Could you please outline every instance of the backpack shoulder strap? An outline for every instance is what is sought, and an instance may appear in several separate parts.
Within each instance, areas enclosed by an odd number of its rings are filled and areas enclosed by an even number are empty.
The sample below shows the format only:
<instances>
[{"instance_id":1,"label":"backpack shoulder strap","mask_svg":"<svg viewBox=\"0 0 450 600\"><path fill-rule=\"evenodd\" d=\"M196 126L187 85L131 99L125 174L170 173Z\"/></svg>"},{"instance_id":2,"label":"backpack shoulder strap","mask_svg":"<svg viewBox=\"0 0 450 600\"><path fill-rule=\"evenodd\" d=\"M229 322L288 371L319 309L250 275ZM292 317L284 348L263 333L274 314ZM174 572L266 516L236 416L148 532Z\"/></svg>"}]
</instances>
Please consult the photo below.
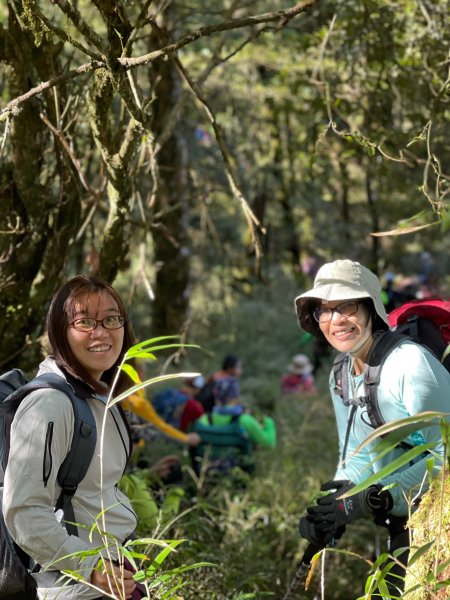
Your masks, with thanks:
<instances>
[{"instance_id":1,"label":"backpack shoulder strap","mask_svg":"<svg viewBox=\"0 0 450 600\"><path fill-rule=\"evenodd\" d=\"M386 358L393 349L402 341L406 339L405 335L389 331L377 333L367 355L364 376L364 381L365 395L357 398L350 398L348 376L348 366L349 356L345 353L340 353L336 358L333 365L333 372L335 384L335 393L339 395L346 406L366 406L369 419L372 427L376 428L383 424L384 421L379 410L377 394L381 371L383 365Z\"/></svg>"},{"instance_id":2,"label":"backpack shoulder strap","mask_svg":"<svg viewBox=\"0 0 450 600\"><path fill-rule=\"evenodd\" d=\"M341 397L344 404L347 406L352 403L349 397L348 370L349 354L342 352L337 355L334 361L332 369L334 377L334 392Z\"/></svg>"},{"instance_id":3,"label":"backpack shoulder strap","mask_svg":"<svg viewBox=\"0 0 450 600\"><path fill-rule=\"evenodd\" d=\"M77 529L75 525L75 518L71 500L77 489L79 483L85 476L92 459L96 443L96 425L94 417L86 399L76 395L72 387L61 377L53 373L46 373L35 378L21 387L8 398L8 402L16 409L22 399L30 392L41 389L58 389L67 395L71 402L74 415L74 429L71 447L58 472L57 479L62 490L54 510L63 509L67 532L72 535L77 535Z\"/></svg>"},{"instance_id":4,"label":"backpack shoulder strap","mask_svg":"<svg viewBox=\"0 0 450 600\"><path fill-rule=\"evenodd\" d=\"M364 376L364 384L367 401L367 412L371 426L375 429L386 423L379 410L378 396L378 389L380 378L382 368L387 357L394 348L407 338L405 335L390 331L386 331L376 335L373 343L368 353L366 360L366 366Z\"/></svg>"}]
</instances>

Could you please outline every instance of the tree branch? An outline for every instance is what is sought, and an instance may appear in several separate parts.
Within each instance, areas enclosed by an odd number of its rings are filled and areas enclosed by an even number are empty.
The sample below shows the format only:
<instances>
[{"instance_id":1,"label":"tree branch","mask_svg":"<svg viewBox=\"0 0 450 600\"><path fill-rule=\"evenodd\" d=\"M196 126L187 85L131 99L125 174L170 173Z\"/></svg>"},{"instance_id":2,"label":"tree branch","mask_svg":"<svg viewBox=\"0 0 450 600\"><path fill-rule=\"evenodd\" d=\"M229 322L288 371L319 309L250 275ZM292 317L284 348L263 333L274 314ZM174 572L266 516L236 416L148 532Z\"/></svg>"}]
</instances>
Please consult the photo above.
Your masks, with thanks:
<instances>
[{"instance_id":1,"label":"tree branch","mask_svg":"<svg viewBox=\"0 0 450 600\"><path fill-rule=\"evenodd\" d=\"M288 21L304 11L310 6L314 4L316 0L305 0L288 9L239 19L233 19L227 22L216 25L208 26L200 28L196 31L183 37L178 41L163 48L139 57L133 58L122 58L118 59L119 63L126 68L130 68L151 62L162 56L176 52L181 48L201 38L210 36L215 33L247 27L278 20Z\"/></svg>"},{"instance_id":2,"label":"tree branch","mask_svg":"<svg viewBox=\"0 0 450 600\"><path fill-rule=\"evenodd\" d=\"M61 10L72 22L75 26L86 39L88 41L103 53L107 53L107 48L102 37L97 34L84 20L78 10L66 0L54 0L54 2ZM98 57L92 56L94 59Z\"/></svg>"},{"instance_id":3,"label":"tree branch","mask_svg":"<svg viewBox=\"0 0 450 600\"><path fill-rule=\"evenodd\" d=\"M47 29L55 34L60 39L71 44L79 50L90 57L95 60L101 60L102 56L98 55L87 48L70 36L67 32L53 24L44 14L37 3L33 0L33 7L36 12L36 16L40 19ZM78 29L86 38L86 27L83 27L80 15L79 23L76 23ZM100 49L103 49L103 41L97 36L100 41ZM89 37L87 41L92 41ZM66 13L68 17L70 15Z\"/></svg>"},{"instance_id":4,"label":"tree branch","mask_svg":"<svg viewBox=\"0 0 450 600\"><path fill-rule=\"evenodd\" d=\"M304 11L310 6L314 4L316 0L304 0L289 9L241 19L234 19L216 26L204 27L182 38L177 42L143 56L134 58L118 58L117 62L127 69L146 64L164 56L174 53L181 48L203 37L209 36L218 32L246 27L278 20L282 20L286 22ZM97 60L93 60L71 71L69 71L36 86L24 94L9 102L0 113L0 122L11 116L16 116L20 110L19 106L31 98L64 81L106 66L104 62Z\"/></svg>"},{"instance_id":5,"label":"tree branch","mask_svg":"<svg viewBox=\"0 0 450 600\"><path fill-rule=\"evenodd\" d=\"M242 192L235 178L231 161L223 139L221 128L208 102L199 88L191 78L180 61L177 56L172 56L173 60L197 98L203 106L207 114L213 128L218 145L222 156L227 177L234 197L240 202L252 236L257 262L262 255L262 251L257 232L256 227L260 229L263 234L265 230L251 209Z\"/></svg>"},{"instance_id":6,"label":"tree branch","mask_svg":"<svg viewBox=\"0 0 450 600\"><path fill-rule=\"evenodd\" d=\"M16 116L21 110L20 105L35 96L63 81L65 81L95 70L99 68L106 67L104 63L96 61L92 61L82 65L74 70L66 72L36 86L32 88L25 93L11 101L0 112L0 122L5 120L11 116Z\"/></svg>"}]
</instances>

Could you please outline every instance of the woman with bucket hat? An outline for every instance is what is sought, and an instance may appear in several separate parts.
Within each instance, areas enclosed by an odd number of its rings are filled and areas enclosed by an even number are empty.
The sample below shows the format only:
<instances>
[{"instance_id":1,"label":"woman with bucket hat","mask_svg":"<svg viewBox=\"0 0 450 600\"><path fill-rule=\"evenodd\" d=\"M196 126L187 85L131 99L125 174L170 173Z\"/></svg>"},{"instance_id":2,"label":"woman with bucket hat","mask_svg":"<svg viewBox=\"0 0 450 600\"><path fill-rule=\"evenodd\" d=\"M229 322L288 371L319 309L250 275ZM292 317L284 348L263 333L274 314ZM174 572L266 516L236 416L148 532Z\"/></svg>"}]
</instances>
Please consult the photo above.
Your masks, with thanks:
<instances>
[{"instance_id":1,"label":"woman with bucket hat","mask_svg":"<svg viewBox=\"0 0 450 600\"><path fill-rule=\"evenodd\" d=\"M324 493L299 521L300 534L314 545L322 548L341 535L348 524L360 518L372 516L377 524L387 527L389 532L389 553L409 546L409 533L406 527L409 511L428 487L427 463L431 454L422 453L409 463L360 492L345 498L340 497L391 463L409 448L425 443L433 443L434 466L433 471L437 473L441 465L438 457L444 457L444 449L438 424L426 427L409 435L402 443L380 458L374 451L377 442L358 448L374 430L369 417L364 386L364 375L372 346L379 333L390 329L381 296L381 284L375 274L359 263L349 260L336 260L321 267L317 273L312 289L298 296L295 301L300 326L315 336L324 339L346 358L343 368L346 372L341 381L335 381L336 373L334 368L330 375L330 391L334 407L339 437L339 462L333 480L322 485L321 489ZM426 411L448 412L448 399L450 395L450 379L446 370L439 361L424 347L405 338L386 357L380 373L377 395L380 413L385 423ZM398 557L387 579L392 593L402 589L404 569L408 556L407 550ZM347 383L347 394L338 393L340 385L345 379Z\"/></svg>"}]
</instances>

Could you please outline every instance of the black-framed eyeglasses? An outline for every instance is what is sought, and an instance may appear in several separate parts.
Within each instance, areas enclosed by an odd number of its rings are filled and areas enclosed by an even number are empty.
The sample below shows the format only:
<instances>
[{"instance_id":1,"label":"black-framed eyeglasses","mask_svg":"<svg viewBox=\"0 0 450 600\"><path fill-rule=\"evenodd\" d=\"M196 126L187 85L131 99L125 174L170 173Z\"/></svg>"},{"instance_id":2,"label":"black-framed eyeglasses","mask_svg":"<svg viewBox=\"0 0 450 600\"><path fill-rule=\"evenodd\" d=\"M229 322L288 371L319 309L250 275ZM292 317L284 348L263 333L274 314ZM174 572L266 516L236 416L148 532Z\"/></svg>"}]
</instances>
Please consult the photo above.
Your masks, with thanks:
<instances>
[{"instance_id":1,"label":"black-framed eyeglasses","mask_svg":"<svg viewBox=\"0 0 450 600\"><path fill-rule=\"evenodd\" d=\"M356 313L359 307L359 301L348 301L340 304L333 308L318 307L314 310L313 315L315 320L320 323L331 321L334 312L346 317Z\"/></svg>"},{"instance_id":2,"label":"black-framed eyeglasses","mask_svg":"<svg viewBox=\"0 0 450 600\"><path fill-rule=\"evenodd\" d=\"M114 330L119 329L123 327L125 323L125 318L119 315L112 315L100 320L92 318L82 318L76 319L68 324L76 330L82 332L89 332L94 330L100 323L104 329L110 330Z\"/></svg>"}]
</instances>

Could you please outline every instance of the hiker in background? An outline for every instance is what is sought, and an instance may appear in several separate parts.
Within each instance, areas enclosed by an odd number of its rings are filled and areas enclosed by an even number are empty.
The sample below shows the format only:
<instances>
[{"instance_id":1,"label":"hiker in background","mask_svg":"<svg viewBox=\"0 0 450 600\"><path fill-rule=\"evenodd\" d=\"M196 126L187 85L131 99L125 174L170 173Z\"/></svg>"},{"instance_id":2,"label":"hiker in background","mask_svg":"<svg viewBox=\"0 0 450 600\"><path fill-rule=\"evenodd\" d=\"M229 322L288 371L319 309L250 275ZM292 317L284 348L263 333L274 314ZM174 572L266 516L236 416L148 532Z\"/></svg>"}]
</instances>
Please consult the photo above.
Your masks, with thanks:
<instances>
[{"instance_id":1,"label":"hiker in background","mask_svg":"<svg viewBox=\"0 0 450 600\"><path fill-rule=\"evenodd\" d=\"M224 357L221 369L210 376L207 382L199 392L196 397L201 403L206 413L210 413L216 403L222 404L224 395L231 396L233 400L238 400L240 396L240 377L242 373L242 362L240 357L230 354Z\"/></svg>"},{"instance_id":2,"label":"hiker in background","mask_svg":"<svg viewBox=\"0 0 450 600\"><path fill-rule=\"evenodd\" d=\"M113 381L125 352L132 344L132 334L123 301L114 289L101 279L88 276L77 276L66 283L57 291L51 302L46 323L52 353L40 364L39 373L54 373L69 382L78 396L86 398L97 425L96 449L86 475L76 490L72 501L79 535L69 535L63 520L59 521L54 509L60 490L56 478L58 471L66 456L73 436L73 410L67 394L55 389L42 389L32 392L23 399L16 413L11 429L9 461L5 473L3 507L6 524L14 540L41 568L34 576L37 582L38 597L50 600L58 598L96 599L103 597L102 593L124 594L126 599L140 597L131 567L116 563L117 547L132 536L136 526L136 518L127 497L116 488L129 457L130 437L126 421L117 405L107 410L105 404ZM61 574L61 570L76 571L97 590ZM72 554L84 551L88 552L103 547L104 565L96 567L101 553L95 552L82 558ZM130 386L121 374L116 394ZM96 515L102 515L98 528L94 526ZM98 531L106 531L103 537Z\"/></svg>"},{"instance_id":3,"label":"hiker in background","mask_svg":"<svg viewBox=\"0 0 450 600\"><path fill-rule=\"evenodd\" d=\"M348 498L340 498L355 485L365 481L404 453L408 448L430 442L435 444L432 451L435 458L433 473L436 474L442 465L438 458L444 459L444 449L439 424L426 427L411 434L399 445L383 456L375 458L374 443L355 452L373 431L371 420L372 407L367 406L364 375L375 340L388 330L388 320L381 297L381 283L375 275L360 263L347 260L339 260L326 264L318 271L313 288L296 298L296 309L301 328L326 341L343 355L345 373L335 382L335 370L330 374L330 390L335 412L339 437L340 460L332 481L323 484L321 490L329 493L319 498L300 520L300 534L316 546L323 548L334 539L339 538L347 525L359 518L371 516L377 524L387 527L389 534L389 554L397 549L409 547L409 533L406 528L409 512L428 488L429 453L423 453L392 474L380 478L376 484ZM381 370L377 393L379 412L385 423L426 411L448 412L448 399L450 395L450 374L433 354L422 346L406 338L398 343L386 356ZM390 591L396 595L403 585L404 568L396 562L388 576ZM408 550L396 557L401 564L406 566ZM345 379L349 384L343 389Z\"/></svg>"},{"instance_id":4,"label":"hiker in background","mask_svg":"<svg viewBox=\"0 0 450 600\"><path fill-rule=\"evenodd\" d=\"M230 379L227 384L222 385L216 403L211 412L203 415L195 422L194 429L200 436L202 441L197 447L192 450L191 457L194 463L194 470L198 471L198 466L209 445L211 449L211 458L216 459L213 469L225 472L235 465L235 459L238 454L236 464L251 472L251 461L246 466L245 462L251 453L254 445L269 448L275 448L277 443L277 435L275 423L272 417L264 417L262 426L253 416L249 414L236 396L236 388ZM233 425L240 438L233 443L225 427ZM239 462L239 453L244 455L243 460Z\"/></svg>"},{"instance_id":5,"label":"hiker in background","mask_svg":"<svg viewBox=\"0 0 450 600\"><path fill-rule=\"evenodd\" d=\"M315 385L313 374L313 366L306 354L298 354L293 357L287 369L288 373L282 376L281 381L281 394L297 394L301 395L305 394L314 395L318 393Z\"/></svg>"},{"instance_id":6,"label":"hiker in background","mask_svg":"<svg viewBox=\"0 0 450 600\"><path fill-rule=\"evenodd\" d=\"M165 397L161 394L158 401L158 394L155 395L154 402L148 400L143 389L131 395L122 403L124 409L131 412L130 419L134 433L134 442L151 441L155 436L154 431L148 431L147 423L153 425L158 431L170 438L189 446L196 446L200 441L198 435L190 431L192 424L204 411L202 405L193 395L204 385L204 379L201 375L193 379L186 380L180 391L175 388L166 388L160 392L168 390L172 392Z\"/></svg>"},{"instance_id":7,"label":"hiker in background","mask_svg":"<svg viewBox=\"0 0 450 600\"><path fill-rule=\"evenodd\" d=\"M202 405L196 397L196 396L205 384L205 379L202 375L184 380L183 385L180 390L186 397L186 401L182 412L180 416L180 430L184 432L190 432L196 420L204 414L204 409Z\"/></svg>"},{"instance_id":8,"label":"hiker in background","mask_svg":"<svg viewBox=\"0 0 450 600\"><path fill-rule=\"evenodd\" d=\"M194 378L186 379L180 389L172 387L162 389L154 395L151 401L147 399L143 389L129 396L122 404L125 409L129 411L127 416L131 426L133 443L132 466L138 469L155 469L154 457L149 457L148 446L154 444L156 439L160 440L164 437L169 441L175 441L193 448L201 442L198 433L192 431L193 424L204 412L202 405L193 395L204 386L204 379L201 375ZM155 471L163 485L182 481L183 477L181 466L181 458L171 449L159 447L153 449L152 455L170 452L165 457L159 458L157 463L161 469Z\"/></svg>"}]
</instances>

